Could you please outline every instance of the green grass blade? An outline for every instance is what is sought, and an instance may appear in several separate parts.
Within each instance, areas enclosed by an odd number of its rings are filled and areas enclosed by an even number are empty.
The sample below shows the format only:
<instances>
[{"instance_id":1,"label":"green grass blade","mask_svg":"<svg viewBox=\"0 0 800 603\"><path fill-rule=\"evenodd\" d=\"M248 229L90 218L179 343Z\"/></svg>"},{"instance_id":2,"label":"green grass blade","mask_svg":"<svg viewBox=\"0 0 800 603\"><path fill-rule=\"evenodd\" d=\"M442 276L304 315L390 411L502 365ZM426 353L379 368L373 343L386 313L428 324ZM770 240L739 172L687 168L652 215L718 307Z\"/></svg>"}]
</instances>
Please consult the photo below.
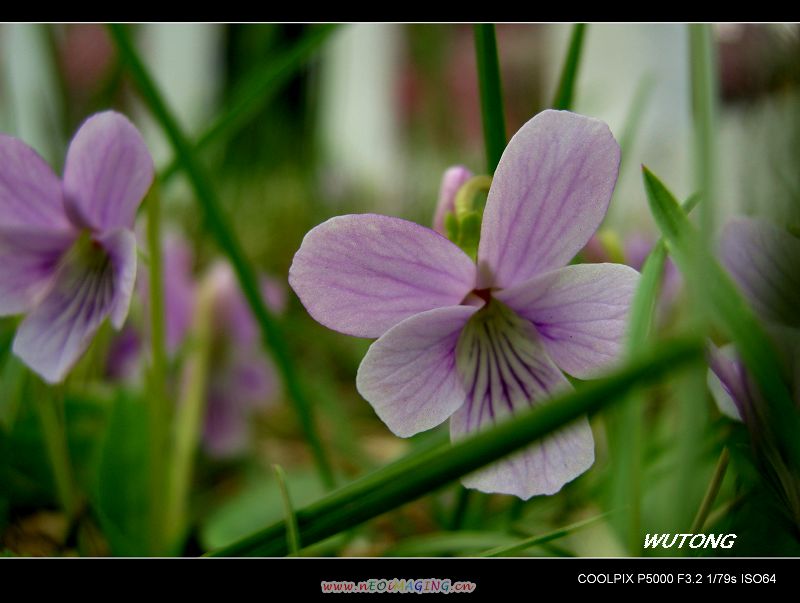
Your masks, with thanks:
<instances>
[{"instance_id":1,"label":"green grass blade","mask_svg":"<svg viewBox=\"0 0 800 603\"><path fill-rule=\"evenodd\" d=\"M468 554L491 547L509 546L516 543L518 539L512 535L502 532L482 531L470 531L460 530L452 531L436 532L406 539L400 542L385 552L385 556L400 557L418 557Z\"/></svg>"},{"instance_id":2,"label":"green grass blade","mask_svg":"<svg viewBox=\"0 0 800 603\"><path fill-rule=\"evenodd\" d=\"M208 144L222 135L234 133L244 125L265 106L314 55L340 26L339 24L320 24L310 26L301 38L289 49L284 51L272 60L253 70L232 92L231 99L222 109L205 130L198 136L194 145L195 151L205 148ZM167 182L179 169L181 164L180 157L176 157L160 174L161 181Z\"/></svg>"},{"instance_id":3,"label":"green grass blade","mask_svg":"<svg viewBox=\"0 0 800 603\"><path fill-rule=\"evenodd\" d=\"M474 34L479 87L487 166L488 173L493 174L507 144L502 92L495 32L494 24L475 24L474 29Z\"/></svg>"},{"instance_id":4,"label":"green grass blade","mask_svg":"<svg viewBox=\"0 0 800 603\"><path fill-rule=\"evenodd\" d=\"M767 403L757 409L762 427L773 430L784 451L796 467L800 467L800 417L780 373L780 362L766 332L732 280L720 265L707 251L704 243L671 193L657 177L643 166L644 183L654 218L671 247L671 251L692 292L694 301L710 322L734 343L745 364L754 376Z\"/></svg>"},{"instance_id":5,"label":"green grass blade","mask_svg":"<svg viewBox=\"0 0 800 603\"><path fill-rule=\"evenodd\" d=\"M533 408L502 423L451 445L434 448L395 463L344 487L296 513L302 541L309 545L364 522L443 486L542 438L582 416L599 410L624 397L635 387L653 383L668 373L693 362L702 361L703 343L695 340L661 342L658 350L641 354L627 366L606 378L584 383L578 389L564 394L546 404ZM210 553L218 556L281 555L286 554L285 523L279 522L232 545Z\"/></svg>"},{"instance_id":6,"label":"green grass blade","mask_svg":"<svg viewBox=\"0 0 800 603\"><path fill-rule=\"evenodd\" d=\"M641 497L643 441L644 401L639 393L634 393L619 406L615 417L612 443L612 457L616 469L611 480L611 508L627 508L627 513L616 516L613 521L622 532L630 554L639 555L642 549L641 530ZM667 255L667 248L664 239L658 239L641 269L641 277L632 302L628 326L626 349L629 358L633 358L649 342ZM693 195L684 204L684 209L688 212L695 207L699 199L699 195Z\"/></svg>"},{"instance_id":7,"label":"green grass blade","mask_svg":"<svg viewBox=\"0 0 800 603\"><path fill-rule=\"evenodd\" d=\"M714 231L714 211L716 198L715 185L716 171L714 146L715 142L717 93L713 41L713 35L710 24L689 24L688 26L694 146L694 164L696 168L695 180L696 185L706 200L700 212L701 232L707 235Z\"/></svg>"},{"instance_id":8,"label":"green grass blade","mask_svg":"<svg viewBox=\"0 0 800 603\"><path fill-rule=\"evenodd\" d=\"M530 537L522 540L511 545L499 546L479 554L480 557L499 557L508 556L523 552L527 549L547 543L557 539L561 538L608 517L612 513L603 513L603 514L560 528L544 534Z\"/></svg>"},{"instance_id":9,"label":"green grass blade","mask_svg":"<svg viewBox=\"0 0 800 603\"><path fill-rule=\"evenodd\" d=\"M552 104L552 109L565 110L571 110L573 102L575 85L578 73L581 55L586 28L586 23L576 23L573 27L566 57L563 65L559 82Z\"/></svg>"},{"instance_id":10,"label":"green grass blade","mask_svg":"<svg viewBox=\"0 0 800 603\"><path fill-rule=\"evenodd\" d=\"M300 540L296 517L290 498L286 481L286 473L280 465L275 464L273 467L279 487L284 508L284 512L285 518L287 547L290 554L296 556L300 550Z\"/></svg>"},{"instance_id":11,"label":"green grass blade","mask_svg":"<svg viewBox=\"0 0 800 603\"><path fill-rule=\"evenodd\" d=\"M258 324L266 348L270 353L282 378L289 397L293 402L307 441L312 450L317 468L324 483L328 486L334 485L334 477L315 426L310 402L307 398L299 380L281 327L271 315L262 298L255 272L245 256L240 243L229 224L210 180L195 156L193 149L164 100L137 53L124 25L110 23L109 28L112 37L147 106L166 134L188 177L197 199L204 211L207 224L221 249L226 253L236 274L243 292Z\"/></svg>"}]
</instances>

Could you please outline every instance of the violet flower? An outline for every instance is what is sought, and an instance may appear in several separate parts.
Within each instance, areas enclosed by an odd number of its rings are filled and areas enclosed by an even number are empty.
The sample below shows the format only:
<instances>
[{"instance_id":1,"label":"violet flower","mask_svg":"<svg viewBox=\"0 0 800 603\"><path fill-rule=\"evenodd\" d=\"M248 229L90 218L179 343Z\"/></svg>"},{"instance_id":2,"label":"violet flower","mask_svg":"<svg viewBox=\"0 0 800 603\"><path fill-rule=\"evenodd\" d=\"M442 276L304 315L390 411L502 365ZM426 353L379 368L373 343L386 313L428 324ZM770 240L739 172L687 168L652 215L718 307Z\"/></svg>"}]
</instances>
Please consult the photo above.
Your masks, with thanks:
<instances>
[{"instance_id":1,"label":"violet flower","mask_svg":"<svg viewBox=\"0 0 800 603\"><path fill-rule=\"evenodd\" d=\"M800 263L800 240L785 230L764 220L752 218L735 218L726 225L721 238L722 261L765 326L783 364L781 368L796 403L800 407L800 301L800 274L796 271ZM756 413L756 405L762 403L758 388L732 346L711 349L710 362L714 377L709 379L712 392L721 411L729 417L743 421L752 428Z\"/></svg>"},{"instance_id":2,"label":"violet flower","mask_svg":"<svg viewBox=\"0 0 800 603\"><path fill-rule=\"evenodd\" d=\"M216 458L231 458L245 451L250 439L251 418L254 412L264 408L278 393L280 384L273 365L260 344L259 329L230 264L218 262L210 268L209 276L214 286L213 312L214 318L214 341L208 387L207 406L202 445L209 455ZM283 311L286 303L285 289L271 279L261 278L262 295L268 306L275 312Z\"/></svg>"},{"instance_id":3,"label":"violet flower","mask_svg":"<svg viewBox=\"0 0 800 603\"><path fill-rule=\"evenodd\" d=\"M116 329L120 329L127 317L136 273L136 241L132 229L137 209L153 180L153 161L140 134L127 118L111 110L92 116L84 122L70 143L66 158L63 180L59 179L39 155L21 140L0 134L0 211L2 218L0 229L0 316L26 314L19 327L13 345L13 352L26 364L51 384L61 381L87 348L94 334L108 316Z\"/></svg>"},{"instance_id":4,"label":"violet flower","mask_svg":"<svg viewBox=\"0 0 800 603\"><path fill-rule=\"evenodd\" d=\"M800 408L800 276L796 268L800 265L800 239L780 227L760 219L736 218L727 223L721 238L722 261L764 325L775 347L782 375L796 406ZM709 354L709 387L722 413L745 424L749 432L759 471L772 487L796 526L800 526L800 480L796 468L786 461L774 439L774 428L764 421L764 408L767 403L757 384L732 345L721 348L712 347Z\"/></svg>"},{"instance_id":5,"label":"violet flower","mask_svg":"<svg viewBox=\"0 0 800 603\"><path fill-rule=\"evenodd\" d=\"M639 275L633 268L616 264L565 265L586 243L605 216L618 173L620 149L605 123L569 112L547 110L532 119L511 139L497 167L483 215L476 265L464 251L434 230L397 218L371 214L336 216L308 232L295 256L288 281L312 317L329 328L352 336L376 338L359 367L355 385L394 434L406 438L450 419L451 438L458 439L571 387L561 370L584 380L607 368L619 356L629 308ZM465 486L489 492L511 493L525 499L538 494L553 494L592 465L595 454L589 421L584 417L542 441L462 479Z\"/></svg>"}]
</instances>

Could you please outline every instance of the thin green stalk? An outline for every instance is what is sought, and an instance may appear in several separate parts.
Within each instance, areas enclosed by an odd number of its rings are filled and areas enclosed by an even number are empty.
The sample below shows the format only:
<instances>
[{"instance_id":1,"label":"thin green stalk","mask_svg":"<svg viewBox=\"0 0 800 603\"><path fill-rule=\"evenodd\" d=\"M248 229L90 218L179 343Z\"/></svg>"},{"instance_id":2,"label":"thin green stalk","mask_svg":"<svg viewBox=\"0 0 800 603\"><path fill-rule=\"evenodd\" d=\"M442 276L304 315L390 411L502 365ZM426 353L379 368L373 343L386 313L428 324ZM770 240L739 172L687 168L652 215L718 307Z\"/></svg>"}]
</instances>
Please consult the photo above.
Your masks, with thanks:
<instances>
[{"instance_id":1,"label":"thin green stalk","mask_svg":"<svg viewBox=\"0 0 800 603\"><path fill-rule=\"evenodd\" d=\"M294 364L281 328L265 305L254 270L246 258L240 243L229 224L210 180L195 156L192 148L140 58L124 26L119 24L110 24L109 29L122 58L148 107L166 134L188 177L198 201L204 210L206 222L221 249L226 253L236 274L243 292L259 326L265 347L271 355L282 378L289 398L293 403L307 442L311 449L322 482L328 487L335 486L335 478L316 428L312 412L312 407L296 374Z\"/></svg>"},{"instance_id":2,"label":"thin green stalk","mask_svg":"<svg viewBox=\"0 0 800 603\"><path fill-rule=\"evenodd\" d=\"M60 504L70 522L75 518L79 509L79 500L71 464L62 408L63 398L62 389L58 387L56 395L52 395L50 391L37 392L33 395L40 422Z\"/></svg>"},{"instance_id":3,"label":"thin green stalk","mask_svg":"<svg viewBox=\"0 0 800 603\"><path fill-rule=\"evenodd\" d=\"M151 362L148 375L148 390L150 449L150 489L149 506L151 550L153 554L161 554L166 527L164 515L164 498L167 466L166 462L169 446L169 429L171 414L168 404L166 389L167 356L166 351L166 334L163 287L164 283L160 223L160 198L157 186L153 186L146 199L149 284L149 306L151 353Z\"/></svg>"},{"instance_id":4,"label":"thin green stalk","mask_svg":"<svg viewBox=\"0 0 800 603\"><path fill-rule=\"evenodd\" d=\"M280 465L274 464L273 467L279 487L284 508L284 512L286 528L286 535L287 547L290 555L297 556L301 548L300 543L299 531L296 518L289 494L286 482L286 473Z\"/></svg>"},{"instance_id":5,"label":"thin green stalk","mask_svg":"<svg viewBox=\"0 0 800 603\"><path fill-rule=\"evenodd\" d=\"M719 458L704 498L690 529L690 533L700 533L704 527L723 482L730 459L730 454L727 447L723 449Z\"/></svg>"},{"instance_id":6,"label":"thin green stalk","mask_svg":"<svg viewBox=\"0 0 800 603\"><path fill-rule=\"evenodd\" d=\"M567 54L563 65L559 82L552 104L552 109L563 110L569 110L572 108L575 85L579 68L581 54L586 28L586 23L576 23L573 27Z\"/></svg>"},{"instance_id":7,"label":"thin green stalk","mask_svg":"<svg viewBox=\"0 0 800 603\"><path fill-rule=\"evenodd\" d=\"M456 502L450 524L450 530L455 531L459 530L462 526L467 509L468 508L472 490L459 486L456 498Z\"/></svg>"},{"instance_id":8,"label":"thin green stalk","mask_svg":"<svg viewBox=\"0 0 800 603\"><path fill-rule=\"evenodd\" d=\"M660 342L658 351L649 350L641 354L628 365L605 378L583 383L574 390L559 396L548 403L532 408L490 428L451 445L444 445L401 460L335 491L317 502L295 511L302 541L307 546L357 525L433 491L462 476L470 473L544 437L580 417L600 410L627 395L632 388L654 383L666 374L703 360L703 342L694 340ZM286 522L278 522L235 543L211 553L215 556L284 555L286 551Z\"/></svg>"},{"instance_id":9,"label":"thin green stalk","mask_svg":"<svg viewBox=\"0 0 800 603\"><path fill-rule=\"evenodd\" d=\"M253 69L232 92L231 99L197 138L194 147L195 152L204 148L223 133L233 133L261 110L303 65L307 63L319 49L340 26L340 24L320 24L310 26L304 35L289 49L284 51L275 58ZM168 181L179 169L181 164L180 157L175 157L167 167L160 172L160 179L164 182Z\"/></svg>"},{"instance_id":10,"label":"thin green stalk","mask_svg":"<svg viewBox=\"0 0 800 603\"><path fill-rule=\"evenodd\" d=\"M642 553L641 525L642 470L644 437L644 401L640 393L634 393L618 407L612 453L616 469L611 482L612 495L611 508L625 507L627 511L615 518L615 523L622 530L629 554L636 556ZM654 245L641 270L641 278L632 302L627 336L626 349L629 358L633 358L650 341L667 253L665 240L661 238ZM685 212L690 212L699 200L699 195L693 195L683 205Z\"/></svg>"},{"instance_id":11,"label":"thin green stalk","mask_svg":"<svg viewBox=\"0 0 800 603\"><path fill-rule=\"evenodd\" d=\"M506 133L499 65L494 24L474 24L474 35L484 138L488 173L493 174L498 164L506 145Z\"/></svg>"},{"instance_id":12,"label":"thin green stalk","mask_svg":"<svg viewBox=\"0 0 800 603\"><path fill-rule=\"evenodd\" d=\"M171 451L166 491L165 513L168 551L179 554L189 523L189 496L193 473L193 466L205 411L208 368L211 356L213 307L213 284L207 279L200 288L193 324L190 354L187 360L183 394L177 407L174 428L173 447Z\"/></svg>"},{"instance_id":13,"label":"thin green stalk","mask_svg":"<svg viewBox=\"0 0 800 603\"><path fill-rule=\"evenodd\" d=\"M640 129L643 116L654 86L654 79L652 74L647 74L639 82L633 96L619 140L621 154L619 171L620 177L628 164L631 151L635 141L636 135Z\"/></svg>"},{"instance_id":14,"label":"thin green stalk","mask_svg":"<svg viewBox=\"0 0 800 603\"><path fill-rule=\"evenodd\" d=\"M494 548L479 554L480 557L499 557L508 556L525 551L530 548L544 544L563 537L595 523L609 516L612 512L609 512L560 528L544 534L530 537L513 544Z\"/></svg>"},{"instance_id":15,"label":"thin green stalk","mask_svg":"<svg viewBox=\"0 0 800 603\"><path fill-rule=\"evenodd\" d=\"M706 200L701 209L700 224L701 231L706 237L713 233L714 219L716 172L714 145L714 135L716 124L716 99L717 91L713 36L710 24L688 24L692 104L694 128L694 159L696 184Z\"/></svg>"}]
</instances>

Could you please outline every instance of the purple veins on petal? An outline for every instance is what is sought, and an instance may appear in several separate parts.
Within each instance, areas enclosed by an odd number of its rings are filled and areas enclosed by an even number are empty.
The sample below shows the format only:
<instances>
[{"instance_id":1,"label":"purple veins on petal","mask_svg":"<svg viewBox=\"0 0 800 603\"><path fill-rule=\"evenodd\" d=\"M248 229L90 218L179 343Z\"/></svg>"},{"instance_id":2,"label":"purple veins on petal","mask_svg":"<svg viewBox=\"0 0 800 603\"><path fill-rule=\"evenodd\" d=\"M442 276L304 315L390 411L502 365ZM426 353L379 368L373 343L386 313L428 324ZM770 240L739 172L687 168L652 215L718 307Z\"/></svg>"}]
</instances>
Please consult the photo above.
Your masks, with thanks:
<instances>
[{"instance_id":1,"label":"purple veins on petal","mask_svg":"<svg viewBox=\"0 0 800 603\"><path fill-rule=\"evenodd\" d=\"M507 419L515 413L546 401L550 397L572 387L547 354L533 326L495 299L486 307L474 315L464 329L457 346L457 366L467 392L465 402L451 417L451 437L457 439ZM593 438L586 418L557 432L543 441L468 476L462 480L465 486L485 491L512 494L524 499L539 494L552 494L590 467L594 460Z\"/></svg>"},{"instance_id":2,"label":"purple veins on petal","mask_svg":"<svg viewBox=\"0 0 800 603\"><path fill-rule=\"evenodd\" d=\"M512 308L515 312L535 325L549 354L561 369L578 378L587 379L606 369L618 360L625 334L629 309L641 274L628 266L617 264L581 264L568 266L542 274L528 281L497 293L496 297Z\"/></svg>"},{"instance_id":3,"label":"purple veins on petal","mask_svg":"<svg viewBox=\"0 0 800 603\"><path fill-rule=\"evenodd\" d=\"M27 316L21 323L13 344L13 351L32 369L50 383L60 382L86 349L92 337L115 305L115 277L111 258L101 246L87 237L82 237L76 243L59 266L51 287L43 299Z\"/></svg>"},{"instance_id":4,"label":"purple veins on petal","mask_svg":"<svg viewBox=\"0 0 800 603\"><path fill-rule=\"evenodd\" d=\"M360 337L378 337L403 320L421 312L441 307L456 305L475 287L475 266L468 256L453 243L432 230L401 219L371 214L338 216L314 228L307 234L294 258L289 274L289 283L313 318L325 326L343 333Z\"/></svg>"},{"instance_id":5,"label":"purple veins on petal","mask_svg":"<svg viewBox=\"0 0 800 603\"><path fill-rule=\"evenodd\" d=\"M59 260L72 244L76 237L76 233L68 230L57 231L26 227L5 227L0 227L0 316L12 315L28 311L36 305L49 287L58 267Z\"/></svg>"}]
</instances>

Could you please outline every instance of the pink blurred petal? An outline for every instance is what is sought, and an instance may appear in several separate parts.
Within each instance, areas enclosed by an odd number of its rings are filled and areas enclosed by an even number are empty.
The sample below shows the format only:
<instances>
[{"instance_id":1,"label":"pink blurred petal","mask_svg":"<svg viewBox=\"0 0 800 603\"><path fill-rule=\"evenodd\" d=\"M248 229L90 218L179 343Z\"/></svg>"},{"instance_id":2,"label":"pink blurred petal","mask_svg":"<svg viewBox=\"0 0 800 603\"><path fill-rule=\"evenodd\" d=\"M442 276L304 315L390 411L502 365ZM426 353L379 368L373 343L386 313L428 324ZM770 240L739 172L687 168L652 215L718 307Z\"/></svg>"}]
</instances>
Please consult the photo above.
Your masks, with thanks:
<instances>
[{"instance_id":1,"label":"pink blurred petal","mask_svg":"<svg viewBox=\"0 0 800 603\"><path fill-rule=\"evenodd\" d=\"M61 183L50 167L34 150L20 140L0 133L0 212L3 228L15 227L19 226L62 231L70 228L70 223L64 210Z\"/></svg>"},{"instance_id":2,"label":"pink blurred petal","mask_svg":"<svg viewBox=\"0 0 800 603\"><path fill-rule=\"evenodd\" d=\"M455 209L455 198L460 188L473 176L472 172L463 166L459 165L448 168L443 175L440 187L437 205L434 216L433 223L433 229L442 235L446 236L444 221L446 213L454 213Z\"/></svg>"},{"instance_id":3,"label":"pink blurred petal","mask_svg":"<svg viewBox=\"0 0 800 603\"><path fill-rule=\"evenodd\" d=\"M752 305L763 319L795 327L800 327L800 248L800 240L782 228L764 220L751 218L736 218L727 223L721 238L721 250L723 262Z\"/></svg>"}]
</instances>

